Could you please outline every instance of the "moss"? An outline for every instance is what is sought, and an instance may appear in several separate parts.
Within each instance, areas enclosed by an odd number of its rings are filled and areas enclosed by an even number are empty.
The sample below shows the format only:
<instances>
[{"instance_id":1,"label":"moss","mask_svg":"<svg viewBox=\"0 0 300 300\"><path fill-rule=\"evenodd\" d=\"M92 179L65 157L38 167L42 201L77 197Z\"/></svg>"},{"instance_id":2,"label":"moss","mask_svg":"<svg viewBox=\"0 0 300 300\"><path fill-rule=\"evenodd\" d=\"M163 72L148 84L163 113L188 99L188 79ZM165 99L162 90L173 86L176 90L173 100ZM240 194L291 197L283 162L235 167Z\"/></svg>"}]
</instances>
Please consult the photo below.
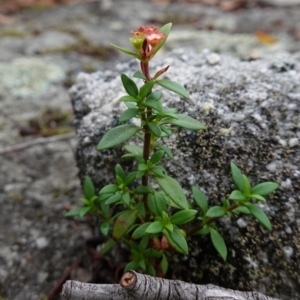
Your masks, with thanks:
<instances>
[{"instance_id":1,"label":"moss","mask_svg":"<svg viewBox=\"0 0 300 300\"><path fill-rule=\"evenodd\" d=\"M25 198L21 195L17 193L11 192L6 195L11 199L17 201L23 201L24 199ZM1 297L0 299L1 300Z\"/></svg>"},{"instance_id":2,"label":"moss","mask_svg":"<svg viewBox=\"0 0 300 300\"><path fill-rule=\"evenodd\" d=\"M5 28L2 30L0 30L0 38L6 37L23 38L28 36L28 34L22 31L16 30L18 29L10 28Z\"/></svg>"},{"instance_id":3,"label":"moss","mask_svg":"<svg viewBox=\"0 0 300 300\"><path fill-rule=\"evenodd\" d=\"M95 67L91 64L86 62L87 63L83 63L82 66L83 71L88 72L86 73L91 73L96 71Z\"/></svg>"},{"instance_id":4,"label":"moss","mask_svg":"<svg viewBox=\"0 0 300 300\"><path fill-rule=\"evenodd\" d=\"M45 137L50 136L58 135L68 133L73 131L73 127L70 123L72 115L70 111L64 112L57 109L47 109L42 111L40 115L36 117L29 120L27 127L23 127L19 129L20 134L24 136L27 135L40 135Z\"/></svg>"}]
</instances>

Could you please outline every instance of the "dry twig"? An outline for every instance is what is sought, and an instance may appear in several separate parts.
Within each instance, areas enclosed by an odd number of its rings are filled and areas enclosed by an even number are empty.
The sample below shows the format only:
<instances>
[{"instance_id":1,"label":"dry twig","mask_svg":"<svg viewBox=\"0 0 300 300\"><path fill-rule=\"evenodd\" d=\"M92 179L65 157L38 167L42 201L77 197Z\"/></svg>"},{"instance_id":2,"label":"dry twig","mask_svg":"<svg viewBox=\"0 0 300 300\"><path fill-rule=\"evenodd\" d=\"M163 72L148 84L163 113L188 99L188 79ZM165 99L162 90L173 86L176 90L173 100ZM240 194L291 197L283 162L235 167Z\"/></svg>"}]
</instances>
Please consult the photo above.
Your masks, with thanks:
<instances>
[{"instance_id":1,"label":"dry twig","mask_svg":"<svg viewBox=\"0 0 300 300\"><path fill-rule=\"evenodd\" d=\"M75 133L74 132L70 132L70 133L59 135L48 137L42 137L31 140L21 143L15 145L9 146L2 148L0 148L0 155L17 151L23 150L30 147L41 144L53 143L54 142L66 140L73 138L75 135Z\"/></svg>"},{"instance_id":2,"label":"dry twig","mask_svg":"<svg viewBox=\"0 0 300 300\"><path fill-rule=\"evenodd\" d=\"M244 292L227 289L212 285L198 285L176 280L170 280L137 273L134 271L127 271L121 279L120 284L92 284L82 283L75 281L67 281L63 288L63 296L68 300L77 300L81 299L96 300L106 300L110 299L119 300L134 300L138 299L149 300L194 300L192 299L204 300L280 300L278 299L269 297L257 292Z\"/></svg>"}]
</instances>

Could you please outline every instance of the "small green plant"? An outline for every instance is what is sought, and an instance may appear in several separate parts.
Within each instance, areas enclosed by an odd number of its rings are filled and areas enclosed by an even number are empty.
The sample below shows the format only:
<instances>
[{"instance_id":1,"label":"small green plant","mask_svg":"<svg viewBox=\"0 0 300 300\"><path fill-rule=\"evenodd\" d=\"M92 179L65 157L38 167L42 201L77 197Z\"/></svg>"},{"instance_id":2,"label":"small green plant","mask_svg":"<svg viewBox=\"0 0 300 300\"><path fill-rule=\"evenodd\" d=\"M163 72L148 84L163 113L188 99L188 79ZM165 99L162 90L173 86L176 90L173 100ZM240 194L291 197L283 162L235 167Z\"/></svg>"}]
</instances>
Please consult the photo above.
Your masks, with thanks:
<instances>
[{"instance_id":1,"label":"small green plant","mask_svg":"<svg viewBox=\"0 0 300 300\"><path fill-rule=\"evenodd\" d=\"M160 86L188 99L188 93L184 87L174 81L158 78L168 70L169 66L164 68L151 77L149 71L149 62L164 44L171 29L171 24L166 24L160 30L154 26L143 26L132 32L131 42L137 51L132 51L113 45L117 49L140 60L141 71L134 72L133 77L141 79L143 83L139 88L131 78L125 74L121 74L121 80L127 94L119 99L126 104L127 108L119 118L120 125L108 131L102 138L97 147L99 151L119 145L134 137L142 142L124 145L125 154L121 157L136 160L136 169L127 174L119 163L115 168L116 182L103 187L97 194L90 178L85 177L83 207L74 209L68 212L66 216L83 216L89 213L96 214L100 219L100 232L108 238L101 250L102 255L106 254L117 242L122 242L128 245L131 251L131 261L126 265L125 270L132 269L141 271L153 275L159 274L165 275L168 269L168 258L172 250L184 254L188 254L189 248L186 237L193 235L209 235L213 245L221 257L226 261L227 253L227 248L223 238L219 232L216 222L223 216L231 217L240 214L252 214L266 229L271 230L271 224L265 213L251 200L266 201L265 197L277 189L278 184L271 182L265 182L252 187L248 179L235 164L231 162L231 170L233 182L236 188L220 205L210 207L207 199L198 187L192 186L192 193L195 201L188 201L179 183L173 178L167 175L161 160L166 156L173 158L171 150L160 142L161 138L170 136L177 126L192 130L206 130L205 126L195 119L185 114L179 114L176 109L164 107L162 103L162 92L153 88ZM129 122L132 118L140 119L139 126ZM191 223L189 228L186 223Z\"/></svg>"}]
</instances>

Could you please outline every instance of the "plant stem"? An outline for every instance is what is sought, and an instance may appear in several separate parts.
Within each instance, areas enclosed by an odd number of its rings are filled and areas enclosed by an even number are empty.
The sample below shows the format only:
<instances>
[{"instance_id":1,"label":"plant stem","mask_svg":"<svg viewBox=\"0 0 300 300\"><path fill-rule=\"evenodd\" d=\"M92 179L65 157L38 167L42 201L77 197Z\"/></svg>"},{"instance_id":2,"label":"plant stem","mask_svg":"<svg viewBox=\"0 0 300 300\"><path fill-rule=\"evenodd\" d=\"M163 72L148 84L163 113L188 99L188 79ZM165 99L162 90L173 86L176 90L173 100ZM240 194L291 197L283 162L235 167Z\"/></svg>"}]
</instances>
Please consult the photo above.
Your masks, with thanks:
<instances>
[{"instance_id":1,"label":"plant stem","mask_svg":"<svg viewBox=\"0 0 300 300\"><path fill-rule=\"evenodd\" d=\"M203 225L208 225L217 221L220 217L213 217L215 218L211 218L197 225L186 232L186 235L189 236L193 235L194 234L198 231L202 229L205 226ZM225 210L228 212L232 211L239 206L238 203L234 203L229 207Z\"/></svg>"},{"instance_id":2,"label":"plant stem","mask_svg":"<svg viewBox=\"0 0 300 300\"><path fill-rule=\"evenodd\" d=\"M143 157L146 162L148 161L151 149L151 131L150 131L146 121L152 114L152 110L151 108L147 108L145 112L142 115L142 121L146 122L145 123L143 127L144 131L144 138L143 153ZM151 80L151 78L149 72L149 66L148 62L142 62L141 60L141 69L147 80ZM144 186L148 186L148 176L147 171L142 177L142 185ZM148 200L148 194L146 193L144 194L143 195L143 201L146 211L149 211L147 202ZM149 218L149 214L148 217L146 214L146 220L147 222ZM152 92L150 90L149 94Z\"/></svg>"}]
</instances>

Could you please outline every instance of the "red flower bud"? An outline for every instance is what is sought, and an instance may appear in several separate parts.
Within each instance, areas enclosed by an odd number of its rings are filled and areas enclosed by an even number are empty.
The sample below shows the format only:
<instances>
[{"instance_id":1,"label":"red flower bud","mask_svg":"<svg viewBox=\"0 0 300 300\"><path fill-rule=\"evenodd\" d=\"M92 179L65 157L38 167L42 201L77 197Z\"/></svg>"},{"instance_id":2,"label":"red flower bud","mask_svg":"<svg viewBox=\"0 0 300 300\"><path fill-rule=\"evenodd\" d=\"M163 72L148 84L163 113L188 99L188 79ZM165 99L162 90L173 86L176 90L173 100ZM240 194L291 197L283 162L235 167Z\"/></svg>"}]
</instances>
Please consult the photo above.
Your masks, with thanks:
<instances>
[{"instance_id":1,"label":"red flower bud","mask_svg":"<svg viewBox=\"0 0 300 300\"><path fill-rule=\"evenodd\" d=\"M165 38L165 34L159 31L159 30L156 26L152 25L148 25L144 26L141 26L139 29L131 31L132 35L136 36L137 37L143 37L147 40L150 45L154 47L158 44Z\"/></svg>"}]
</instances>

